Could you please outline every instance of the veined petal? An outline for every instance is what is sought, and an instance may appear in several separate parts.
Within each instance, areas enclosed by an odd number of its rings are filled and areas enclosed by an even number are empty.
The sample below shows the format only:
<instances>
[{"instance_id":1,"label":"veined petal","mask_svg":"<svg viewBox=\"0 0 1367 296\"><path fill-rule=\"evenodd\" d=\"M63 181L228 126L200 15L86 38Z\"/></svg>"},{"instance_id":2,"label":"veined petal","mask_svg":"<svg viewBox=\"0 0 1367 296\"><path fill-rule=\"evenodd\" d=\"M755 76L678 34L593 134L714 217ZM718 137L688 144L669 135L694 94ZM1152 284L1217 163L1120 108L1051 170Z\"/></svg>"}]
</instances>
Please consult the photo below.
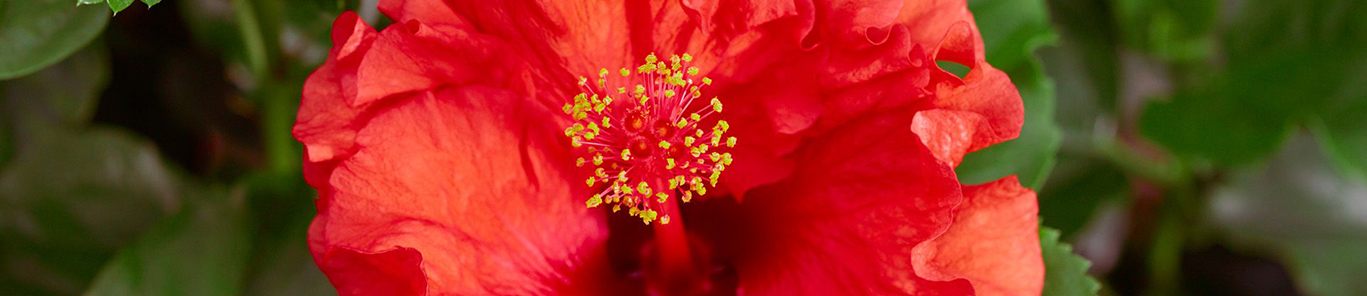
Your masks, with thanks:
<instances>
[{"instance_id":1,"label":"veined petal","mask_svg":"<svg viewBox=\"0 0 1367 296\"><path fill-rule=\"evenodd\" d=\"M422 281L427 294L512 294L595 293L608 274L603 247L607 229L601 212L590 212L578 198L588 195L582 187L575 186L567 151L557 143L552 123L537 120L553 113L506 90L474 86L416 93L377 112L356 134L357 153L337 164L328 183L333 194L322 205L309 234L310 247L324 271L334 282L351 280L354 275L383 275L374 283L362 282L343 291L366 295L394 293L389 288L413 286ZM403 267L420 260L421 274ZM380 266L394 267L370 271L360 270Z\"/></svg>"},{"instance_id":2,"label":"veined petal","mask_svg":"<svg viewBox=\"0 0 1367 296\"><path fill-rule=\"evenodd\" d=\"M1038 211L1035 193L1021 186L1015 177L1011 176L988 184L964 187L965 202L958 210L952 226L941 236L918 246L915 251L914 261L918 275L930 279L941 280L966 279L971 282L978 295L1038 295L1042 291L1044 280L1044 264L1042 260L1039 240L1037 215Z\"/></svg>"},{"instance_id":3,"label":"veined petal","mask_svg":"<svg viewBox=\"0 0 1367 296\"><path fill-rule=\"evenodd\" d=\"M966 281L937 282L918 277L912 265L911 254L917 244L937 236L950 226L952 210L963 200L951 168L937 162L909 127L909 121L899 114L885 113L853 121L811 141L794 153L801 161L792 177L780 183L757 188L739 205L740 210L714 234L734 250L722 250L733 254L742 293L764 295L927 295L972 293Z\"/></svg>"}]
</instances>

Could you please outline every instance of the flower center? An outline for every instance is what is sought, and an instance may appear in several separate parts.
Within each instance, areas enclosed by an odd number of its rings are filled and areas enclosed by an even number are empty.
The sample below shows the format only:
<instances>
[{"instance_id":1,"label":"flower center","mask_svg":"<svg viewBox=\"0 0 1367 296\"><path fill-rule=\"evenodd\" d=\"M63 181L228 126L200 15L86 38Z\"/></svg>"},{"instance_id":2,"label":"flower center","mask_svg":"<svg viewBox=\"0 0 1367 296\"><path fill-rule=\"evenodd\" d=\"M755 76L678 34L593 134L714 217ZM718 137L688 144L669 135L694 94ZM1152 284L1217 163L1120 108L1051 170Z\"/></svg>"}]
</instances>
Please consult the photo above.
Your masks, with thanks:
<instances>
[{"instance_id":1,"label":"flower center","mask_svg":"<svg viewBox=\"0 0 1367 296\"><path fill-rule=\"evenodd\" d=\"M652 54L634 71L624 68L619 71L621 81L609 81L609 69L600 70L596 84L591 84L587 77L580 77L579 84L584 89L562 108L576 122L564 131L581 156L575 161L578 166L590 165L594 168L593 175L585 181L588 186L598 192L585 202L589 208L610 204L614 213L626 208L628 215L640 217L646 225L658 220L662 224L668 224L671 218L660 209L674 197L685 203L715 187L720 175L733 161L728 150L736 144L736 137L725 137L730 125L724 120L710 120L724 109L716 97L705 102L700 100L701 88L711 84L711 79L703 77L696 81L699 69L687 66L692 59L690 55L672 56L669 61L660 61Z\"/></svg>"}]
</instances>

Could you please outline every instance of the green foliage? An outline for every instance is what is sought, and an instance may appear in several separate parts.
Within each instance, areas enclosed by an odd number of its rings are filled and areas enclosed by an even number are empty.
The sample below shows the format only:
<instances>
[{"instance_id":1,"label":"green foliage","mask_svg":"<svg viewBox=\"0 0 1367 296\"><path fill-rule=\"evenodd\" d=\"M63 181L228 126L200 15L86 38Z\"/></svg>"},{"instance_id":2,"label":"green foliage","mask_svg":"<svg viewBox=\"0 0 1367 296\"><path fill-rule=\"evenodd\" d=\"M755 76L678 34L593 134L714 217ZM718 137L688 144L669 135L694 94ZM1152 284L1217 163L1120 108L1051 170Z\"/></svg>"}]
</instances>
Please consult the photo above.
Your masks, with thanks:
<instances>
[{"instance_id":1,"label":"green foliage","mask_svg":"<svg viewBox=\"0 0 1367 296\"><path fill-rule=\"evenodd\" d=\"M97 4L102 2L106 3L115 15L131 6L136 1L132 0L78 0L78 4L84 5L93 4ZM140 0L150 8L151 7L161 2L161 0Z\"/></svg>"},{"instance_id":2,"label":"green foliage","mask_svg":"<svg viewBox=\"0 0 1367 296\"><path fill-rule=\"evenodd\" d=\"M1214 25L1219 2L1215 0L1121 0L1112 2L1114 14L1118 20L1123 42L1133 48L1137 48L1172 61L1192 61L1206 58L1210 53L1213 43L1209 34Z\"/></svg>"},{"instance_id":3,"label":"green foliage","mask_svg":"<svg viewBox=\"0 0 1367 296\"><path fill-rule=\"evenodd\" d=\"M1330 0L1326 1L1252 1L1229 30L1242 34L1230 34L1223 40L1227 66L1217 67L1209 73L1197 72L1196 81L1181 85L1170 102L1149 104L1140 123L1144 135L1184 157L1210 160L1220 165L1235 166L1258 162L1275 153L1290 129L1318 117L1339 117L1343 109L1367 97L1362 67L1367 65L1367 53L1359 49L1367 45L1367 20L1355 16L1367 13L1367 2ZM1340 129L1343 122L1330 120Z\"/></svg>"},{"instance_id":4,"label":"green foliage","mask_svg":"<svg viewBox=\"0 0 1367 296\"><path fill-rule=\"evenodd\" d=\"M60 61L94 39L102 30L110 18L103 10L96 7L74 5L68 0L12 0L0 4L0 41L0 68L0 80L9 79L30 74Z\"/></svg>"},{"instance_id":5,"label":"green foliage","mask_svg":"<svg viewBox=\"0 0 1367 296\"><path fill-rule=\"evenodd\" d=\"M1326 112L1315 126L1316 135L1321 140L1320 144L1332 158L1347 174L1355 176L1360 180L1367 181L1367 153L1363 153L1367 150L1367 96L1358 100L1354 105L1332 112Z\"/></svg>"},{"instance_id":6,"label":"green foliage","mask_svg":"<svg viewBox=\"0 0 1367 296\"><path fill-rule=\"evenodd\" d=\"M248 227L241 193L231 195L219 192L208 192L190 200L183 211L159 222L135 242L125 247L102 270L85 296L141 295L240 295L250 249Z\"/></svg>"},{"instance_id":7,"label":"green foliage","mask_svg":"<svg viewBox=\"0 0 1367 296\"><path fill-rule=\"evenodd\" d=\"M1045 283L1042 295L1063 296L1097 295L1101 285L1086 273L1091 264L1091 262L1074 254L1071 245L1059 241L1060 235L1058 230L1045 227L1040 227L1041 250L1046 269Z\"/></svg>"},{"instance_id":8,"label":"green foliage","mask_svg":"<svg viewBox=\"0 0 1367 296\"><path fill-rule=\"evenodd\" d=\"M956 171L964 183L984 183L1012 175L1017 175L1025 186L1039 189L1054 163L1061 136L1058 126L1054 122L1054 84L1044 73L1039 62L1033 53L1038 47L1053 42L1057 37L1048 24L1048 17L1043 0L984 0L970 2L970 8L978 19L992 19L994 22L980 22L980 29L985 41L988 62L1006 72L1020 91L1025 111L1025 123L1018 138L967 155Z\"/></svg>"},{"instance_id":9,"label":"green foliage","mask_svg":"<svg viewBox=\"0 0 1367 296\"><path fill-rule=\"evenodd\" d=\"M3 245L7 256L27 258L37 271L6 269L10 272L30 272L42 282L27 283L66 295L71 287L81 287L93 276L99 265L118 248L162 216L173 212L181 204L178 180L149 143L125 132L103 128L94 128L82 131L59 129L46 130L37 137L24 138L14 158L0 174L0 213L5 221Z\"/></svg>"},{"instance_id":10,"label":"green foliage","mask_svg":"<svg viewBox=\"0 0 1367 296\"><path fill-rule=\"evenodd\" d=\"M1095 211L1102 205L1110 202L1125 201L1129 196L1129 182L1124 172L1105 161L1075 156L1071 158L1065 157L1049 179L1049 184L1039 195L1039 206L1041 219L1044 224L1055 229L1066 239L1071 237L1086 226L1091 221Z\"/></svg>"}]
</instances>

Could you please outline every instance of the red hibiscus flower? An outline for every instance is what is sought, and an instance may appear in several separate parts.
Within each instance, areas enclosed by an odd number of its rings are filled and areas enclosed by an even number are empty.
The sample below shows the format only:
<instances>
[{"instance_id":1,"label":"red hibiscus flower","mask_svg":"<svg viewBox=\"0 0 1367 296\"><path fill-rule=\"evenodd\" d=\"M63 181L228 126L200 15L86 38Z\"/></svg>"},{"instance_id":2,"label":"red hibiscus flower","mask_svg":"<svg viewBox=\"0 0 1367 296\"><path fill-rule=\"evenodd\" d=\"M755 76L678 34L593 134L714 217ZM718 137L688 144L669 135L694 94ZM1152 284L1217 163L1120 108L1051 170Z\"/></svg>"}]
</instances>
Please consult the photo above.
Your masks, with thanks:
<instances>
[{"instance_id":1,"label":"red hibiscus flower","mask_svg":"<svg viewBox=\"0 0 1367 296\"><path fill-rule=\"evenodd\" d=\"M462 1L382 0L379 9L396 22L379 33L349 12L334 23L331 57L307 81L294 134L306 147L305 178L321 194L308 239L315 260L342 295L589 294L1039 295L1044 273L1038 244L1035 197L1012 177L983 185L961 186L952 170L966 153L1016 137L1024 117L1019 96L1006 76L985 62L980 36L963 0L947 1ZM939 69L935 61L959 62L972 70L962 78Z\"/></svg>"}]
</instances>

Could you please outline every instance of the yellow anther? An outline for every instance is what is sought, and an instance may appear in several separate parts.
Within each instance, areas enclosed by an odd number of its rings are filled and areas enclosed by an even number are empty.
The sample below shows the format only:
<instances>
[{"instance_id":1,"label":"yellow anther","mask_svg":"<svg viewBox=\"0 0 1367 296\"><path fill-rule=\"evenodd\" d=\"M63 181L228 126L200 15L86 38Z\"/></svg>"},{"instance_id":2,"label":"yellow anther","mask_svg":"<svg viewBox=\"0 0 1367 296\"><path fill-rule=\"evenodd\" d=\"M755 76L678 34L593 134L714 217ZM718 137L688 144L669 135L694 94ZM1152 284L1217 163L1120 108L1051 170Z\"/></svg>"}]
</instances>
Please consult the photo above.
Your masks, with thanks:
<instances>
[{"instance_id":1,"label":"yellow anther","mask_svg":"<svg viewBox=\"0 0 1367 296\"><path fill-rule=\"evenodd\" d=\"M586 184L591 187L595 185L597 180L597 179L593 177L590 177L586 179Z\"/></svg>"},{"instance_id":2,"label":"yellow anther","mask_svg":"<svg viewBox=\"0 0 1367 296\"><path fill-rule=\"evenodd\" d=\"M666 202L667 200L668 195L667 194L663 192L660 192L655 194L656 198L657 198L657 202L662 203Z\"/></svg>"},{"instance_id":3,"label":"yellow anther","mask_svg":"<svg viewBox=\"0 0 1367 296\"><path fill-rule=\"evenodd\" d=\"M610 118L606 117L605 116L602 120L602 127L605 128L612 128L612 126L610 122Z\"/></svg>"},{"instance_id":4,"label":"yellow anther","mask_svg":"<svg viewBox=\"0 0 1367 296\"><path fill-rule=\"evenodd\" d=\"M580 76L578 81L578 85L583 86L587 85L588 78L586 77Z\"/></svg>"},{"instance_id":5,"label":"yellow anther","mask_svg":"<svg viewBox=\"0 0 1367 296\"><path fill-rule=\"evenodd\" d=\"M700 115L696 113L693 113L689 115L689 119L693 121L699 121L701 120L701 116Z\"/></svg>"},{"instance_id":6,"label":"yellow anther","mask_svg":"<svg viewBox=\"0 0 1367 296\"><path fill-rule=\"evenodd\" d=\"M682 202L687 203L691 201L692 197L692 192L690 191L684 191L683 195L680 199Z\"/></svg>"},{"instance_id":7,"label":"yellow anther","mask_svg":"<svg viewBox=\"0 0 1367 296\"><path fill-rule=\"evenodd\" d=\"M681 57L684 62L691 62L692 58L692 56L686 53L683 53Z\"/></svg>"},{"instance_id":8,"label":"yellow anther","mask_svg":"<svg viewBox=\"0 0 1367 296\"><path fill-rule=\"evenodd\" d=\"M582 138L578 136L574 136L572 139L571 143L572 147L580 147L583 145L582 142Z\"/></svg>"},{"instance_id":9,"label":"yellow anther","mask_svg":"<svg viewBox=\"0 0 1367 296\"><path fill-rule=\"evenodd\" d=\"M605 178L609 175L607 175L604 168L598 167L600 168L596 168L595 171L594 175L599 178Z\"/></svg>"},{"instance_id":10,"label":"yellow anther","mask_svg":"<svg viewBox=\"0 0 1367 296\"><path fill-rule=\"evenodd\" d=\"M686 136L684 139L685 146L687 146L691 147L695 143L696 139L695 137L690 136Z\"/></svg>"},{"instance_id":11,"label":"yellow anther","mask_svg":"<svg viewBox=\"0 0 1367 296\"><path fill-rule=\"evenodd\" d=\"M598 206L602 204L603 200L601 196L597 194L596 194L586 201L586 206L589 208L593 208Z\"/></svg>"},{"instance_id":12,"label":"yellow anther","mask_svg":"<svg viewBox=\"0 0 1367 296\"><path fill-rule=\"evenodd\" d=\"M620 154L622 162L623 161L630 161L631 157L630 150L622 150L621 155Z\"/></svg>"},{"instance_id":13,"label":"yellow anther","mask_svg":"<svg viewBox=\"0 0 1367 296\"><path fill-rule=\"evenodd\" d=\"M595 165L601 165L604 161L604 157L600 154L596 154L592 159L592 163Z\"/></svg>"},{"instance_id":14,"label":"yellow anther","mask_svg":"<svg viewBox=\"0 0 1367 296\"><path fill-rule=\"evenodd\" d=\"M704 85L710 85L712 82L713 81L709 78L705 77L701 79Z\"/></svg>"},{"instance_id":15,"label":"yellow anther","mask_svg":"<svg viewBox=\"0 0 1367 296\"><path fill-rule=\"evenodd\" d=\"M677 128L683 128L687 125L687 121L681 118L679 120L675 125Z\"/></svg>"},{"instance_id":16,"label":"yellow anther","mask_svg":"<svg viewBox=\"0 0 1367 296\"><path fill-rule=\"evenodd\" d=\"M637 189L641 194L646 196L651 195L652 189L651 191L651 187L645 182L643 181L638 184Z\"/></svg>"},{"instance_id":17,"label":"yellow anther","mask_svg":"<svg viewBox=\"0 0 1367 296\"><path fill-rule=\"evenodd\" d=\"M586 163L586 160L582 157L580 157L576 159L576 166L581 167Z\"/></svg>"},{"instance_id":18,"label":"yellow anther","mask_svg":"<svg viewBox=\"0 0 1367 296\"><path fill-rule=\"evenodd\" d=\"M617 176L617 181L620 182L626 182L627 180L627 175L625 171L621 172L619 172Z\"/></svg>"},{"instance_id":19,"label":"yellow anther","mask_svg":"<svg viewBox=\"0 0 1367 296\"><path fill-rule=\"evenodd\" d=\"M657 58L654 53L651 53L646 56L645 60L647 64L651 64L656 62L657 60Z\"/></svg>"},{"instance_id":20,"label":"yellow anther","mask_svg":"<svg viewBox=\"0 0 1367 296\"><path fill-rule=\"evenodd\" d=\"M673 90L665 90L664 93L665 97L670 98L674 97L676 94L677 93Z\"/></svg>"},{"instance_id":21,"label":"yellow anther","mask_svg":"<svg viewBox=\"0 0 1367 296\"><path fill-rule=\"evenodd\" d=\"M659 144L658 144L660 148L665 149L669 149L670 147L670 143L666 141L660 141Z\"/></svg>"},{"instance_id":22,"label":"yellow anther","mask_svg":"<svg viewBox=\"0 0 1367 296\"><path fill-rule=\"evenodd\" d=\"M690 67L687 69L687 73L690 75L696 75L699 73L699 69L695 67Z\"/></svg>"},{"instance_id":23,"label":"yellow anther","mask_svg":"<svg viewBox=\"0 0 1367 296\"><path fill-rule=\"evenodd\" d=\"M619 72L624 77L628 76L632 73L626 68L621 68Z\"/></svg>"},{"instance_id":24,"label":"yellow anther","mask_svg":"<svg viewBox=\"0 0 1367 296\"><path fill-rule=\"evenodd\" d=\"M735 146L737 142L737 138L735 137L729 137L730 138L727 138L726 145L729 149L730 148Z\"/></svg>"},{"instance_id":25,"label":"yellow anther","mask_svg":"<svg viewBox=\"0 0 1367 296\"><path fill-rule=\"evenodd\" d=\"M715 112L721 113L723 109L722 104L718 98L715 97L711 99L710 103L712 107Z\"/></svg>"},{"instance_id":26,"label":"yellow anther","mask_svg":"<svg viewBox=\"0 0 1367 296\"><path fill-rule=\"evenodd\" d=\"M671 216L665 215L660 218L660 224L664 225L669 224L671 220L670 217Z\"/></svg>"},{"instance_id":27,"label":"yellow anther","mask_svg":"<svg viewBox=\"0 0 1367 296\"><path fill-rule=\"evenodd\" d=\"M673 190L678 188L679 184L676 179L672 178L668 180L668 185L669 183L668 189Z\"/></svg>"},{"instance_id":28,"label":"yellow anther","mask_svg":"<svg viewBox=\"0 0 1367 296\"><path fill-rule=\"evenodd\" d=\"M676 167L675 161L673 158L669 158L667 159L666 160L666 169L672 169Z\"/></svg>"},{"instance_id":29,"label":"yellow anther","mask_svg":"<svg viewBox=\"0 0 1367 296\"><path fill-rule=\"evenodd\" d=\"M602 68L601 70L600 68L599 75L601 77L605 77L609 73L608 69L604 68Z\"/></svg>"}]
</instances>

